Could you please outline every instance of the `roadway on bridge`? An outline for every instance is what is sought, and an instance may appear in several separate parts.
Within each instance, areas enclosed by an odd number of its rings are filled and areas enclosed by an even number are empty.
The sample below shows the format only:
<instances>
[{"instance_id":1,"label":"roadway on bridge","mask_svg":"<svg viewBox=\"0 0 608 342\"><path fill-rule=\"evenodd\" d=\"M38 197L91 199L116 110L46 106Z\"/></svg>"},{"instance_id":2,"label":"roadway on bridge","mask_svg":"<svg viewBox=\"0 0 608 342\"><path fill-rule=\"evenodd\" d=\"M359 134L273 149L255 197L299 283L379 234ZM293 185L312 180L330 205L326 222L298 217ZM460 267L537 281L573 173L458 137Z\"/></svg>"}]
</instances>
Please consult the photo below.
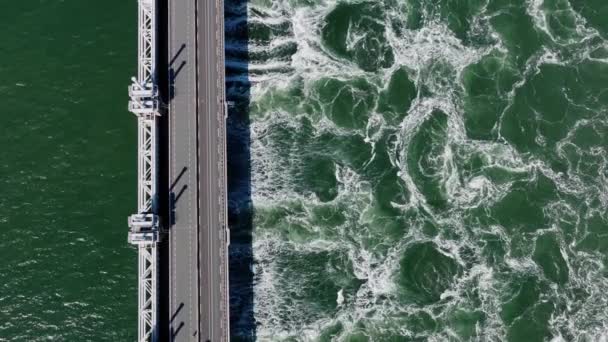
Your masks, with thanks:
<instances>
[{"instance_id":1,"label":"roadway on bridge","mask_svg":"<svg viewBox=\"0 0 608 342\"><path fill-rule=\"evenodd\" d=\"M170 278L170 332L173 341L227 341L229 333L228 321L227 264L226 179L223 37L223 0L169 0L169 36L170 85L171 91L169 109L169 173L172 197L172 225L169 230Z\"/></svg>"},{"instance_id":2,"label":"roadway on bridge","mask_svg":"<svg viewBox=\"0 0 608 342\"><path fill-rule=\"evenodd\" d=\"M170 215L172 224L169 229L169 292L170 336L172 341L192 341L198 339L199 304L198 253L198 239L197 150L196 72L195 25L195 1L169 0L169 22L168 39L170 68L169 75L170 91L169 100L169 175L171 211Z\"/></svg>"},{"instance_id":3,"label":"roadway on bridge","mask_svg":"<svg viewBox=\"0 0 608 342\"><path fill-rule=\"evenodd\" d=\"M200 332L202 341L227 341L229 333L228 306L227 228L226 203L226 130L225 126L226 118L224 84L224 37L223 0L197 0L197 40L198 110L198 136L200 145L199 156L199 206L200 210L199 223L200 297Z\"/></svg>"}]
</instances>

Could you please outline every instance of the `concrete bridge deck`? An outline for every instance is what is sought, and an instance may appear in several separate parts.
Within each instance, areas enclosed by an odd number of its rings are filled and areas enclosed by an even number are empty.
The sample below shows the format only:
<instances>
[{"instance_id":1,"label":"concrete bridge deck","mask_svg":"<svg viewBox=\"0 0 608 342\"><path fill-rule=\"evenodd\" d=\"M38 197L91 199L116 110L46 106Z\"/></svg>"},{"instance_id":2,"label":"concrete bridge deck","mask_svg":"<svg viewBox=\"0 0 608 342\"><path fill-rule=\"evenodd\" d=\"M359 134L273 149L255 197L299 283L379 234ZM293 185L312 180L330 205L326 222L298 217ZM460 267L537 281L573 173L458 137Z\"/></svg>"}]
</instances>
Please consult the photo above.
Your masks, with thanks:
<instances>
[{"instance_id":1,"label":"concrete bridge deck","mask_svg":"<svg viewBox=\"0 0 608 342\"><path fill-rule=\"evenodd\" d=\"M169 333L172 341L225 341L229 340L228 297L228 266L227 253L228 231L226 213L226 163L223 18L223 0L168 0L168 43L169 77L168 144L171 221L168 238L169 272Z\"/></svg>"}]
</instances>

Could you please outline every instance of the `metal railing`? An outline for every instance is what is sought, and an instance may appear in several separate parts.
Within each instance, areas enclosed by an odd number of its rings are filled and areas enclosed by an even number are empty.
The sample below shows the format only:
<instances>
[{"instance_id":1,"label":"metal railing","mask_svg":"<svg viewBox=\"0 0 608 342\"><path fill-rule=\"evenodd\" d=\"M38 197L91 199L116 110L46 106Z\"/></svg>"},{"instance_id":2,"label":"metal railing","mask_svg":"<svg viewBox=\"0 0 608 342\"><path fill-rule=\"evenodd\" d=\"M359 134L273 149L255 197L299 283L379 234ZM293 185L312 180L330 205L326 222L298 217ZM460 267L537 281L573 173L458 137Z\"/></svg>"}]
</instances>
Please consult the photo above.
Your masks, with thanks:
<instances>
[{"instance_id":1,"label":"metal railing","mask_svg":"<svg viewBox=\"0 0 608 342\"><path fill-rule=\"evenodd\" d=\"M129 226L128 242L138 247L138 342L156 342L158 338L158 306L158 295L157 291L158 281L158 264L157 245L160 240L157 201L157 118L159 114L159 100L156 73L156 0L138 0L138 75L132 79L133 83L129 88L130 99L128 109L138 117L138 202L137 213L130 216L128 220Z\"/></svg>"}]
</instances>

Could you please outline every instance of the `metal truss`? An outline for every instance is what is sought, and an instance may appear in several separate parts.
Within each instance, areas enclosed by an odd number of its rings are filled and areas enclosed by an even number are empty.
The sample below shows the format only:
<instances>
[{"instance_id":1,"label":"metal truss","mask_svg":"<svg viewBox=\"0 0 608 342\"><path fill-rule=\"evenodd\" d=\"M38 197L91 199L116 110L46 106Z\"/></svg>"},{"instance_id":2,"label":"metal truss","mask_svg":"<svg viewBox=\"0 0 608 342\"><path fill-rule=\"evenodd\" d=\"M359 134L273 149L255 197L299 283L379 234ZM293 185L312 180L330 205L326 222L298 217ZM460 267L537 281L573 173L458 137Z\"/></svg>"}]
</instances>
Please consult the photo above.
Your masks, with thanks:
<instances>
[{"instance_id":1,"label":"metal truss","mask_svg":"<svg viewBox=\"0 0 608 342\"><path fill-rule=\"evenodd\" d=\"M156 72L156 0L138 0L138 74L129 88L130 101L127 108L138 117L138 212L130 216L128 220L130 229L128 237L128 241L138 247L138 342L156 342L158 338L157 304L158 300L157 288L158 266L157 244L160 240L157 201L157 122L156 118L159 114L159 102Z\"/></svg>"}]
</instances>

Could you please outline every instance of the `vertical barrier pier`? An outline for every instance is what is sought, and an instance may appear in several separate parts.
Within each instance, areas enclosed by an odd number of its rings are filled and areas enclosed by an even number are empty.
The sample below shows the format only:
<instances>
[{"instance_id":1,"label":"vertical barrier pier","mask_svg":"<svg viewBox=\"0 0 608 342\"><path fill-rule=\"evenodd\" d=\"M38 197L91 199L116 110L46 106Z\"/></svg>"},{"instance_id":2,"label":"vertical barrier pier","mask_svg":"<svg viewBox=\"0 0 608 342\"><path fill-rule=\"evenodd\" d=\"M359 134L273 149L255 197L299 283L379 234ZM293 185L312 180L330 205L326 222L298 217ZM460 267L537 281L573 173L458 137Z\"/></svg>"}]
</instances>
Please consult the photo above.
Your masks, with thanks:
<instances>
[{"instance_id":1,"label":"vertical barrier pier","mask_svg":"<svg viewBox=\"0 0 608 342\"><path fill-rule=\"evenodd\" d=\"M159 99L156 70L157 7L156 0L138 0L138 72L137 77L132 79L132 83L129 87L129 110L138 117L138 200L137 213L132 215L128 219L129 229L128 242L138 247L138 342L156 342L158 338L158 244L160 240L158 208L157 176L158 148L157 136L159 109Z\"/></svg>"}]
</instances>

